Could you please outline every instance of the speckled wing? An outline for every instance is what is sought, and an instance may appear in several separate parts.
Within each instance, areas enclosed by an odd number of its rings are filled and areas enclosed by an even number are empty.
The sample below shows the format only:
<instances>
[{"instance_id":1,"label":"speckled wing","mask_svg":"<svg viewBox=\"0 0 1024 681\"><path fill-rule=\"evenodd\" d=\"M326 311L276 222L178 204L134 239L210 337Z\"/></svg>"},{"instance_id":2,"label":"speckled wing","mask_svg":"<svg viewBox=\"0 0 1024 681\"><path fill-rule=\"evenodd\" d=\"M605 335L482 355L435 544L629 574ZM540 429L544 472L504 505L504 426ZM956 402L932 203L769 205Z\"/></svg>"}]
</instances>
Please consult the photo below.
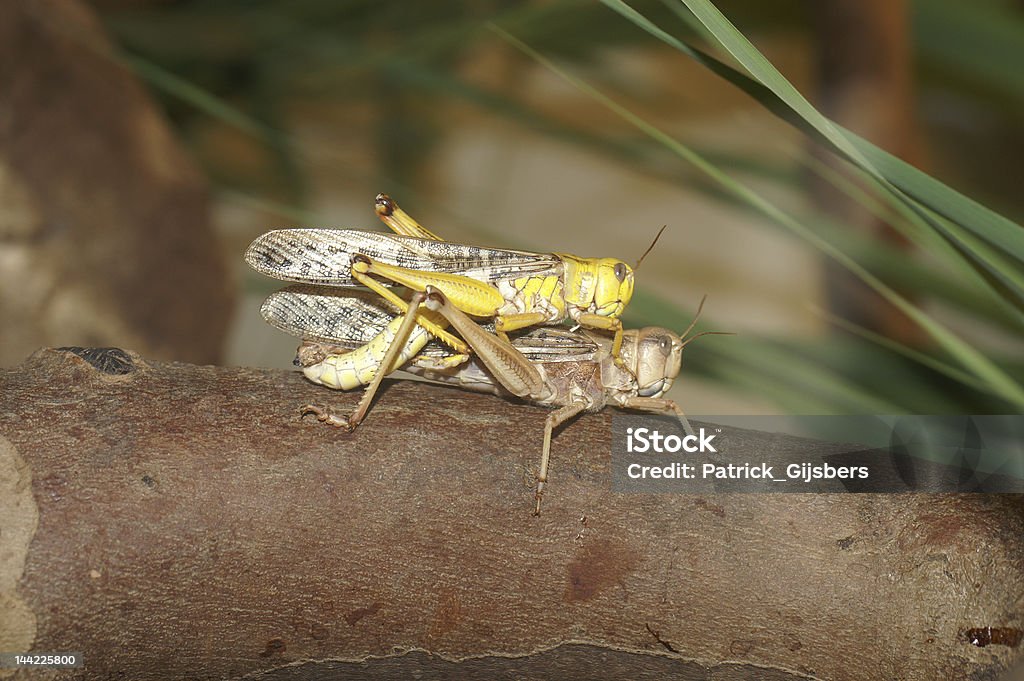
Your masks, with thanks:
<instances>
[{"instance_id":1,"label":"speckled wing","mask_svg":"<svg viewBox=\"0 0 1024 681\"><path fill-rule=\"evenodd\" d=\"M297 284L271 294L264 302L261 308L261 315L271 325L289 334L308 340L330 343L344 347L355 348L367 343L382 331L398 312L386 300L369 291L339 291L328 288Z\"/></svg>"},{"instance_id":2,"label":"speckled wing","mask_svg":"<svg viewBox=\"0 0 1024 681\"><path fill-rule=\"evenodd\" d=\"M415 270L456 274L488 283L530 275L561 274L562 262L554 255L474 246L359 230L289 229L268 232L257 238L250 246L245 255L246 262L258 272L281 280L332 286L359 286L351 276L353 256L360 254L380 262Z\"/></svg>"}]
</instances>

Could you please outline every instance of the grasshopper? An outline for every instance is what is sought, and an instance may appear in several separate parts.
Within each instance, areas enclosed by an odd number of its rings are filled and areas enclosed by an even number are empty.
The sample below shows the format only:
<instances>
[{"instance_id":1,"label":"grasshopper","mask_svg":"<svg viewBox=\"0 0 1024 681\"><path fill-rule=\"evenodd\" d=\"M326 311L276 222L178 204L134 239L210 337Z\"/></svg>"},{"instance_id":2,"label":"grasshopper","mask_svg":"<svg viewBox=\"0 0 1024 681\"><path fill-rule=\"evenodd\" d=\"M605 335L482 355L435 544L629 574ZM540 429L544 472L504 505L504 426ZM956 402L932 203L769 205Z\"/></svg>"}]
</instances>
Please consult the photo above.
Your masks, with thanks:
<instances>
[{"instance_id":1,"label":"grasshopper","mask_svg":"<svg viewBox=\"0 0 1024 681\"><path fill-rule=\"evenodd\" d=\"M495 332L507 340L507 333L534 325L559 323L568 317L581 326L613 332L612 354L617 360L622 342L621 314L633 294L634 269L621 260L610 258L589 259L566 254L543 254L448 243L419 225L385 195L377 195L376 212L398 235L352 230L305 229L277 230L263 234L250 245L245 257L248 264L260 273L287 281L339 287L365 286L405 313L410 306L385 284L400 285L414 291L425 291L428 285L442 292L459 309L472 316L494 320ZM461 354L468 353L468 346L433 320L425 317L420 325Z\"/></svg>"},{"instance_id":2,"label":"grasshopper","mask_svg":"<svg viewBox=\"0 0 1024 681\"><path fill-rule=\"evenodd\" d=\"M545 420L543 446L535 493L535 514L539 514L547 478L553 429L584 411L595 412L610 404L627 409L677 415L688 433L693 433L683 412L674 401L663 398L680 370L683 347L699 336L719 332L702 332L687 338L703 308L703 299L694 320L681 336L657 326L623 332L621 362L615 360L610 339L587 330L575 331L547 328L532 329L509 342L473 321L434 287L415 292L409 304L413 307L422 303L427 313L448 322L472 348L472 357L451 363L451 351L431 340L428 332L416 323L417 314L398 314L387 303L365 292L336 293L311 287L294 286L272 294L263 307L264 317L275 326L305 339L296 359L307 377L317 383L332 384L340 382L336 375L366 370L360 364L371 364L377 384L386 372L379 370L380 365L399 368L437 383L452 384L470 390L520 398L557 409ZM401 327L413 330L402 344L392 342L383 356L367 351L374 343L368 338L384 338L402 331ZM349 422L311 404L302 410L332 425L349 428Z\"/></svg>"}]
</instances>

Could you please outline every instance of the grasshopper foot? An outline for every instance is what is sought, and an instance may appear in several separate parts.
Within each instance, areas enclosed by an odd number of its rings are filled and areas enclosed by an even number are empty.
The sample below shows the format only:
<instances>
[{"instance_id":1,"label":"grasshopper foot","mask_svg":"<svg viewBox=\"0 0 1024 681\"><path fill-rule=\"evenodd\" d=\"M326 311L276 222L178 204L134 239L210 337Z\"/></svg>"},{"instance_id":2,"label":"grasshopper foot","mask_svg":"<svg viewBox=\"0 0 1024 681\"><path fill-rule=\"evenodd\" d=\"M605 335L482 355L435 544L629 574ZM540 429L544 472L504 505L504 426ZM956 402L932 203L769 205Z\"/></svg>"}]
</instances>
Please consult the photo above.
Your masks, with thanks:
<instances>
[{"instance_id":1,"label":"grasshopper foot","mask_svg":"<svg viewBox=\"0 0 1024 681\"><path fill-rule=\"evenodd\" d=\"M306 404L300 408L301 417L311 414L315 415L319 421L335 427L341 428L347 432L354 432L355 426L346 417L336 415L329 409L310 404Z\"/></svg>"},{"instance_id":2,"label":"grasshopper foot","mask_svg":"<svg viewBox=\"0 0 1024 681\"><path fill-rule=\"evenodd\" d=\"M541 506L542 500L543 490L545 483L542 481L538 481L536 490L535 495L535 509L533 515L536 517L541 515Z\"/></svg>"}]
</instances>

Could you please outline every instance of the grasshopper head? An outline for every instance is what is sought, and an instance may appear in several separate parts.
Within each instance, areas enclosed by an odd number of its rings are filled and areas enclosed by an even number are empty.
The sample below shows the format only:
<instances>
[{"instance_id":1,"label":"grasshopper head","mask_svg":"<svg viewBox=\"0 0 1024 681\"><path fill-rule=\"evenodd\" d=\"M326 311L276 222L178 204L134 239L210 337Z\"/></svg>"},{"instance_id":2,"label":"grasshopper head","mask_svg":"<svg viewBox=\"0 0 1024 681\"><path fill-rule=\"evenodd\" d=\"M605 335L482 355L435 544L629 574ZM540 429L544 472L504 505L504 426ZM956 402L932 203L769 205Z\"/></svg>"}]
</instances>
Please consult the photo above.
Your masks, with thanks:
<instances>
[{"instance_id":1,"label":"grasshopper head","mask_svg":"<svg viewBox=\"0 0 1024 681\"><path fill-rule=\"evenodd\" d=\"M728 332L705 331L690 335L700 316L707 296L703 297L693 320L681 336L661 327L646 327L636 331L627 331L623 333L622 358L636 377L638 395L642 397L659 397L669 390L680 370L683 347L697 338L707 335L734 335Z\"/></svg>"},{"instance_id":2,"label":"grasshopper head","mask_svg":"<svg viewBox=\"0 0 1024 681\"><path fill-rule=\"evenodd\" d=\"M638 395L642 397L660 397L671 387L680 370L684 343L678 335L662 327L646 327L634 332L625 332L629 334L635 333L635 338L624 338L623 348L632 347L632 368L637 380Z\"/></svg>"},{"instance_id":3,"label":"grasshopper head","mask_svg":"<svg viewBox=\"0 0 1024 681\"><path fill-rule=\"evenodd\" d=\"M559 254L563 261L565 289L563 295L566 303L571 306L570 314L575 318L578 313L587 312L607 317L619 317L632 296L634 283L633 269L624 262L613 258L586 259L568 255Z\"/></svg>"},{"instance_id":4,"label":"grasshopper head","mask_svg":"<svg viewBox=\"0 0 1024 681\"><path fill-rule=\"evenodd\" d=\"M633 295L634 279L633 269L624 262L610 258L603 258L597 261L597 273L594 299L595 313L602 316L619 317Z\"/></svg>"}]
</instances>

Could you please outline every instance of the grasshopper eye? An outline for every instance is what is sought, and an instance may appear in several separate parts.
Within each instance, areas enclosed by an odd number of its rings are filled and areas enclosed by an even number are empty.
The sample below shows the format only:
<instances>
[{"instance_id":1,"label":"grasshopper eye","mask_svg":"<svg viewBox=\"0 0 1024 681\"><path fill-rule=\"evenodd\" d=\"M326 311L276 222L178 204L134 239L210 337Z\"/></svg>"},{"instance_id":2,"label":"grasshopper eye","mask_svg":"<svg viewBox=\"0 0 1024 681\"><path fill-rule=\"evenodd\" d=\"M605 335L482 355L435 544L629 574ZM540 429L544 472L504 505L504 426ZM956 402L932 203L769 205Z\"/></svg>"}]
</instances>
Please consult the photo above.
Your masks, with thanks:
<instances>
[{"instance_id":1,"label":"grasshopper eye","mask_svg":"<svg viewBox=\"0 0 1024 681\"><path fill-rule=\"evenodd\" d=\"M624 282L626 278L627 274L627 268L625 263L620 262L616 263L613 270L616 277L620 283Z\"/></svg>"},{"instance_id":2,"label":"grasshopper eye","mask_svg":"<svg viewBox=\"0 0 1024 681\"><path fill-rule=\"evenodd\" d=\"M672 350L673 344L671 338L667 337L662 337L659 341L659 348L666 357L670 355Z\"/></svg>"}]
</instances>

